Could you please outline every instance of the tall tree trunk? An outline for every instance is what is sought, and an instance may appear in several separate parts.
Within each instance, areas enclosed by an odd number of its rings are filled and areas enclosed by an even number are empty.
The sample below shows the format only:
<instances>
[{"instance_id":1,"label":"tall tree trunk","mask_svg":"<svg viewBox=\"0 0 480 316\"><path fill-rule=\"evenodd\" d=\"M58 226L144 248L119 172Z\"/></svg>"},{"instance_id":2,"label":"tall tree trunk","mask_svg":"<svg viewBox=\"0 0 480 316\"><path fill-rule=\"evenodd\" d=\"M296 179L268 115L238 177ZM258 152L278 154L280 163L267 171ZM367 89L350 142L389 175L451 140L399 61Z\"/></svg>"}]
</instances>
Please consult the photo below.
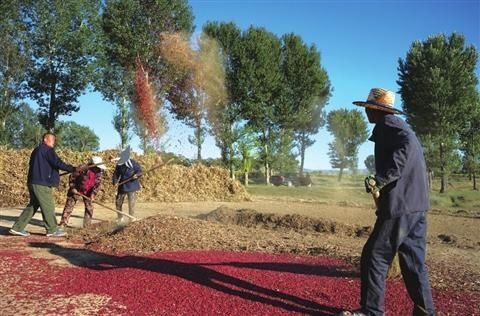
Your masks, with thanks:
<instances>
[{"instance_id":1,"label":"tall tree trunk","mask_svg":"<svg viewBox=\"0 0 480 316\"><path fill-rule=\"evenodd\" d=\"M441 180L441 184L440 193L445 193L447 190L447 176L445 168L445 160L444 155L445 157L445 151L444 153L445 148L444 143L440 143L440 160Z\"/></svg>"},{"instance_id":2,"label":"tall tree trunk","mask_svg":"<svg viewBox=\"0 0 480 316\"><path fill-rule=\"evenodd\" d=\"M472 173L473 186L473 190L479 191L478 190L476 182L476 175L475 171L473 172Z\"/></svg>"},{"instance_id":3,"label":"tall tree trunk","mask_svg":"<svg viewBox=\"0 0 480 316\"><path fill-rule=\"evenodd\" d=\"M433 171L430 169L429 168L427 172L428 182L429 189L430 191L432 190L433 180Z\"/></svg>"},{"instance_id":4,"label":"tall tree trunk","mask_svg":"<svg viewBox=\"0 0 480 316\"><path fill-rule=\"evenodd\" d=\"M338 182L340 182L342 178L343 173L343 169L345 168L340 168L340 169L338 177Z\"/></svg>"},{"instance_id":5,"label":"tall tree trunk","mask_svg":"<svg viewBox=\"0 0 480 316\"><path fill-rule=\"evenodd\" d=\"M234 149L234 144L233 140L234 130L233 123L231 122L229 122L229 130L228 145L229 151L228 149L229 155L228 157L229 159L230 176L234 181L235 179L235 173L234 158L235 154Z\"/></svg>"},{"instance_id":6,"label":"tall tree trunk","mask_svg":"<svg viewBox=\"0 0 480 316\"><path fill-rule=\"evenodd\" d=\"M270 185L270 178L271 172L269 162L269 157L268 138L268 130L263 130L262 133L263 149L264 159L264 163L265 181L266 185Z\"/></svg>"},{"instance_id":7,"label":"tall tree trunk","mask_svg":"<svg viewBox=\"0 0 480 316\"><path fill-rule=\"evenodd\" d=\"M7 134L5 126L6 123L4 119L1 123L0 121L0 146L4 145L7 146Z\"/></svg>"},{"instance_id":8,"label":"tall tree trunk","mask_svg":"<svg viewBox=\"0 0 480 316\"><path fill-rule=\"evenodd\" d=\"M55 124L56 104L55 106L56 100L56 83L54 82L53 81L50 87L50 98L48 116L46 126L47 124L46 129L51 132L55 132Z\"/></svg>"},{"instance_id":9,"label":"tall tree trunk","mask_svg":"<svg viewBox=\"0 0 480 316\"><path fill-rule=\"evenodd\" d=\"M9 92L8 88L11 80L9 75L7 76L5 86L4 84L5 90L4 88L3 98L0 98L0 133L1 137L0 141L0 145L8 145L7 141L6 120L11 113L11 109L8 108L11 107L11 101L9 97ZM8 53L5 64L5 68L8 69L9 67L9 56Z\"/></svg>"},{"instance_id":10,"label":"tall tree trunk","mask_svg":"<svg viewBox=\"0 0 480 316\"><path fill-rule=\"evenodd\" d=\"M265 162L265 175L266 185L270 185L270 173L271 173L269 164L266 160Z\"/></svg>"},{"instance_id":11,"label":"tall tree trunk","mask_svg":"<svg viewBox=\"0 0 480 316\"><path fill-rule=\"evenodd\" d=\"M265 144L264 147L265 159L264 163L265 173L265 179L266 185L270 185L270 172L271 174L270 166L268 160L268 144Z\"/></svg>"},{"instance_id":12,"label":"tall tree trunk","mask_svg":"<svg viewBox=\"0 0 480 316\"><path fill-rule=\"evenodd\" d=\"M225 141L225 140L222 139L218 140L217 138L216 143L218 148L219 146L221 158L222 163L225 167L225 168L229 169L229 158L228 147Z\"/></svg>"},{"instance_id":13,"label":"tall tree trunk","mask_svg":"<svg viewBox=\"0 0 480 316\"><path fill-rule=\"evenodd\" d=\"M196 132L197 150L197 160L199 163L202 159L201 153L202 147L202 132L200 124L199 126L198 124Z\"/></svg>"},{"instance_id":14,"label":"tall tree trunk","mask_svg":"<svg viewBox=\"0 0 480 316\"><path fill-rule=\"evenodd\" d=\"M244 185L247 187L249 184L249 172L247 171L245 171L244 176Z\"/></svg>"},{"instance_id":15,"label":"tall tree trunk","mask_svg":"<svg viewBox=\"0 0 480 316\"><path fill-rule=\"evenodd\" d=\"M305 145L306 147L305 137L305 133L302 132L302 134L300 142L300 169L299 171L300 177L303 177L304 169L305 149L306 151Z\"/></svg>"},{"instance_id":16,"label":"tall tree trunk","mask_svg":"<svg viewBox=\"0 0 480 316\"><path fill-rule=\"evenodd\" d=\"M122 149L126 148L128 139L128 120L126 106L126 98L122 96L121 103L121 111L122 119L121 117L122 122L121 129L121 136L120 134L121 140L121 147Z\"/></svg>"},{"instance_id":17,"label":"tall tree trunk","mask_svg":"<svg viewBox=\"0 0 480 316\"><path fill-rule=\"evenodd\" d=\"M233 155L231 151L229 157L229 171L231 179L235 180L236 176L235 175L235 168L233 159ZM232 148L231 150L233 150Z\"/></svg>"}]
</instances>

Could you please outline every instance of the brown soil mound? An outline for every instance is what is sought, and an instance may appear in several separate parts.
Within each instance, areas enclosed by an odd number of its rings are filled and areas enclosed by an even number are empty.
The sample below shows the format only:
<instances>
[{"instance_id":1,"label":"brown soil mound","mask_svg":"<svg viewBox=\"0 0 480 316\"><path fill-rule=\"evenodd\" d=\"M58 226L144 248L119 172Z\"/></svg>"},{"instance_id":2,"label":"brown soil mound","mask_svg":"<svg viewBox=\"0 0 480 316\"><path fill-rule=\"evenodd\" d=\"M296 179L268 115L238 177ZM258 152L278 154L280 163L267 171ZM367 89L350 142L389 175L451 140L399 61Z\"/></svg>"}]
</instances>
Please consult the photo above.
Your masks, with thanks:
<instances>
[{"instance_id":1,"label":"brown soil mound","mask_svg":"<svg viewBox=\"0 0 480 316\"><path fill-rule=\"evenodd\" d=\"M203 201L244 200L248 199L245 189L239 182L231 180L226 170L218 167L207 167L201 164L190 167L169 164L146 175L141 179L142 189L138 195L139 201L177 202L190 201ZM28 194L26 186L29 158L32 150L2 150L0 152L0 207L11 206L20 206L28 203ZM99 202L113 202L116 191L116 187L111 184L111 178L115 165L111 163L106 163L108 169L105 173L101 191L97 197ZM58 155L66 162L75 165L87 163L93 153L83 152L57 151ZM158 155L133 155L133 158L139 162L145 171L159 164L160 160ZM54 190L56 203L62 205L65 201L69 176L62 176L59 188ZM117 151L110 150L94 154L102 157L105 162L117 156Z\"/></svg>"},{"instance_id":2,"label":"brown soil mound","mask_svg":"<svg viewBox=\"0 0 480 316\"><path fill-rule=\"evenodd\" d=\"M332 221L294 214L281 215L270 213L261 213L254 210L246 209L234 210L223 206L209 213L197 215L197 218L211 222L216 222L224 224L230 224L248 227L269 229L278 230L292 230L300 232L332 233L358 237L367 236L371 230L371 226L353 226Z\"/></svg>"}]
</instances>

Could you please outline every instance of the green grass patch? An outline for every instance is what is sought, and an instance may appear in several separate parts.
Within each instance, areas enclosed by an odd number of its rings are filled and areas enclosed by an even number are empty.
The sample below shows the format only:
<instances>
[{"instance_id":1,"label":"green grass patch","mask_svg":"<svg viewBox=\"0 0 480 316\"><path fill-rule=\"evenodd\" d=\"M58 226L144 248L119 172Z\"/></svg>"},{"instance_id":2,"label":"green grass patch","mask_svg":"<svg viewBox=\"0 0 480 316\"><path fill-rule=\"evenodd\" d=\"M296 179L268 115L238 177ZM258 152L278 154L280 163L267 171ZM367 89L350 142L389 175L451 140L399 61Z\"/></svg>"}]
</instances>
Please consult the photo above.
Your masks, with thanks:
<instances>
[{"instance_id":1,"label":"green grass patch","mask_svg":"<svg viewBox=\"0 0 480 316\"><path fill-rule=\"evenodd\" d=\"M278 198L303 201L310 201L361 206L370 207L373 202L371 196L365 192L363 181L365 175L345 175L340 183L336 175L318 174L316 173L311 175L313 183L312 187L307 187L267 186L262 184L250 185L247 189L251 195L266 198ZM472 190L472 186L467 177L457 176L451 178L452 182L447 193L439 193L439 182L436 178L434 182L433 189L430 195L431 207L438 210L444 210L449 213L458 213L458 211L470 214L480 214L480 192Z\"/></svg>"},{"instance_id":2,"label":"green grass patch","mask_svg":"<svg viewBox=\"0 0 480 316\"><path fill-rule=\"evenodd\" d=\"M316 175L312 177L313 185L309 187L268 186L260 184L254 185L250 185L247 189L250 194L254 196L273 198L280 198L294 200L310 201L332 203L347 203L362 206L371 206L373 202L372 197L366 193L363 184L363 176L353 176L347 175L339 183L336 175Z\"/></svg>"}]
</instances>

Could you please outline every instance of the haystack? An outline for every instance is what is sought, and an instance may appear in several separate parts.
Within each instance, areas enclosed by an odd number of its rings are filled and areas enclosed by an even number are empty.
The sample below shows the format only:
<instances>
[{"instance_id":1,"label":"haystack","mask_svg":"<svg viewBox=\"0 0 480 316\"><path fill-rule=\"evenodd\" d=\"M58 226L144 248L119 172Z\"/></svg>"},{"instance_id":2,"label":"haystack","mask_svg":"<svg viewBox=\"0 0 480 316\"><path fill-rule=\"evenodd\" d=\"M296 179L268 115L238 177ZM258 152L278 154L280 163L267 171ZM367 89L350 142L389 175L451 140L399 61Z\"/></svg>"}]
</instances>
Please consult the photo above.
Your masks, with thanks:
<instances>
[{"instance_id":1,"label":"haystack","mask_svg":"<svg viewBox=\"0 0 480 316\"><path fill-rule=\"evenodd\" d=\"M247 200L248 196L244 188L240 183L229 178L228 172L224 169L217 167L209 167L199 164L189 167L170 164L145 175L141 180L142 188L138 195L138 201L178 202L207 201L232 201ZM32 150L0 150L0 207L13 206L22 206L28 203L28 193L26 185L29 159ZM113 202L116 191L116 187L110 181L116 164L107 162L116 156L118 152L114 150L108 150L94 154L102 157L108 168L104 175L104 179L101 190L96 199L101 202ZM58 154L65 162L75 165L87 163L91 157L93 153L83 152L73 152L59 149ZM145 171L159 164L160 160L158 155L133 155L134 159L138 161ZM61 205L65 202L68 185L68 175L61 177L60 187L54 190L56 205Z\"/></svg>"}]
</instances>

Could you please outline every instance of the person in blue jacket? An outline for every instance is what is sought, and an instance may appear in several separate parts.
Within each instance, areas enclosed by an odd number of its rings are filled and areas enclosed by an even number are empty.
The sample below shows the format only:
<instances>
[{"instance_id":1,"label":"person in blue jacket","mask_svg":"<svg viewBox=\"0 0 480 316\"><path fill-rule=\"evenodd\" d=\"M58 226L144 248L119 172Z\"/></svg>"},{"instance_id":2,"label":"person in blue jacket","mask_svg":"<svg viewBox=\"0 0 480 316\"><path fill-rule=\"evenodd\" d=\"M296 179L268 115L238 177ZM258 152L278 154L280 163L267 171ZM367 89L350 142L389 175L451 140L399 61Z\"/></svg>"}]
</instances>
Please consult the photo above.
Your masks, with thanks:
<instances>
[{"instance_id":1,"label":"person in blue jacket","mask_svg":"<svg viewBox=\"0 0 480 316\"><path fill-rule=\"evenodd\" d=\"M130 158L130 149L128 146L121 154L112 177L113 184L118 186L116 198L116 209L122 213L123 203L126 196L128 199L129 215L134 216L135 211L136 191L140 190L140 184L138 178L141 174L142 170L141 166L135 160ZM122 215L118 213L118 221L122 223L124 219ZM119 184L123 182L126 183Z\"/></svg>"},{"instance_id":2,"label":"person in blue jacket","mask_svg":"<svg viewBox=\"0 0 480 316\"><path fill-rule=\"evenodd\" d=\"M404 114L394 107L394 93L385 89L375 88L370 91L366 102L360 101L352 102L356 105L365 107L369 122L375 124L370 140L375 143L375 164L376 174L365 179L366 192L379 192L376 214L377 219L372 232L364 246L361 257L361 310L343 313L346 315L384 315L385 278L389 267L396 253L398 253L401 271L408 293L414 304L413 315L434 315L435 311L425 261L426 236L427 222L426 213L429 207L429 192L426 165L421 144L414 133L404 120L394 114Z\"/></svg>"},{"instance_id":3,"label":"person in blue jacket","mask_svg":"<svg viewBox=\"0 0 480 316\"><path fill-rule=\"evenodd\" d=\"M67 235L62 229L58 227L55 215L55 207L52 188L58 187L60 179L58 170L61 170L69 172L73 172L78 169L70 165L63 162L57 155L54 150L55 140L55 134L48 132L43 135L43 140L41 144L34 149L30 157L27 184L30 197L30 201L28 205L21 214L9 232L14 235L25 237L31 235L24 229L36 212L40 207L47 232L47 236L60 237Z\"/></svg>"}]
</instances>

